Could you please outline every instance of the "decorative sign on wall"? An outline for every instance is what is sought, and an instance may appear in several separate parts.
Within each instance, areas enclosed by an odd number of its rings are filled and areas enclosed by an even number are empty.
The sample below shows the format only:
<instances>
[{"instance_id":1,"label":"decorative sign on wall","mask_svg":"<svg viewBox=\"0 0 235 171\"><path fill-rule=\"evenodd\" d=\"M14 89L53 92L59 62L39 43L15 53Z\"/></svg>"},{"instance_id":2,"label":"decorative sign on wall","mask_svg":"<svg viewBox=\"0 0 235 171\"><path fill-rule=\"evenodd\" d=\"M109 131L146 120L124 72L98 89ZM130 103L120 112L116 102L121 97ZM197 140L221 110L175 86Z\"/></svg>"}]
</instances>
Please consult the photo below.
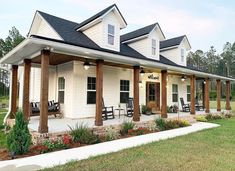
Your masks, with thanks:
<instances>
[{"instance_id":1,"label":"decorative sign on wall","mask_svg":"<svg viewBox=\"0 0 235 171\"><path fill-rule=\"evenodd\" d=\"M148 75L148 79L155 80L159 80L159 76L154 76L153 74L149 74L151 75Z\"/></svg>"}]
</instances>

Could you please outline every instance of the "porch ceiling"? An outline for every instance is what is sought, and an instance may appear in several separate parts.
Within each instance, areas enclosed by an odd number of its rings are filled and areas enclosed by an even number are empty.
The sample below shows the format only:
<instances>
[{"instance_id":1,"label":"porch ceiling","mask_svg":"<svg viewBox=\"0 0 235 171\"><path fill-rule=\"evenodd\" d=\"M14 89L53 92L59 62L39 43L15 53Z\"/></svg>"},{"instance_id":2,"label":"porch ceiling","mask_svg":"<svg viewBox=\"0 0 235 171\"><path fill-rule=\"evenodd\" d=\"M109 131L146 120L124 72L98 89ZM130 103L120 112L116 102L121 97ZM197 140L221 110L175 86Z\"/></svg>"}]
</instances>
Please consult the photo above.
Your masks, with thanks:
<instances>
[{"instance_id":1,"label":"porch ceiling","mask_svg":"<svg viewBox=\"0 0 235 171\"><path fill-rule=\"evenodd\" d=\"M81 57L82 58L88 58L92 60L98 59L102 59L105 61L104 65L118 66L126 68L131 68L138 65L148 69L148 68L152 69L156 68L159 70L165 70L188 74L189 75L194 75L197 77L210 78L228 80L235 81L235 79L233 78L226 77L200 71L194 70L184 67L174 66L165 64L158 61L153 60L149 59L142 59L126 56L121 55L117 53L113 53L77 46L50 40L39 38L30 37L26 39L20 44L0 60L0 63L4 63L16 65L20 65L23 61L23 59L31 59L35 58L32 62L41 63L39 57L41 50L50 47L52 52L57 54L52 54L50 65L56 65L70 61L74 60L78 60L82 61ZM62 54L64 55L57 55Z\"/></svg>"}]
</instances>

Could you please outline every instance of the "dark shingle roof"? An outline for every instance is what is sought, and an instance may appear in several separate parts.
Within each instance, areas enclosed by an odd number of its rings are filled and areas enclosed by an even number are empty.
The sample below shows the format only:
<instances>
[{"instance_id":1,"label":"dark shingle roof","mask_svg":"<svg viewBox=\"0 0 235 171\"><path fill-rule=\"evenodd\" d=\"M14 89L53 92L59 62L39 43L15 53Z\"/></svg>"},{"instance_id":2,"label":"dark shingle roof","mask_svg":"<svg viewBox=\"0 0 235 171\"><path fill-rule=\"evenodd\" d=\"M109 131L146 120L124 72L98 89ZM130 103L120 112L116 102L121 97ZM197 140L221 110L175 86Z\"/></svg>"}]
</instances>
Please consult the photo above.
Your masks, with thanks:
<instances>
[{"instance_id":1,"label":"dark shingle roof","mask_svg":"<svg viewBox=\"0 0 235 171\"><path fill-rule=\"evenodd\" d=\"M123 35L120 37L121 42L122 42L132 39L142 36L149 34L154 28L158 23L154 23L154 24L149 25L145 27L139 29Z\"/></svg>"},{"instance_id":2,"label":"dark shingle roof","mask_svg":"<svg viewBox=\"0 0 235 171\"><path fill-rule=\"evenodd\" d=\"M160 49L161 49L165 48L179 45L182 41L185 36L184 34L183 36L181 36L165 40L161 41L160 42Z\"/></svg>"},{"instance_id":3,"label":"dark shingle roof","mask_svg":"<svg viewBox=\"0 0 235 171\"><path fill-rule=\"evenodd\" d=\"M94 20L100 17L106 13L107 12L114 7L116 7L116 8L120 14L125 23L127 24L124 18L120 12L117 6L115 5L117 4L114 4L110 6L99 12L93 16L84 21L77 25L75 29L77 30L78 29L84 26Z\"/></svg>"},{"instance_id":4,"label":"dark shingle roof","mask_svg":"<svg viewBox=\"0 0 235 171\"><path fill-rule=\"evenodd\" d=\"M75 28L75 27L79 24L68 20L66 20L52 15L39 11L38 11L40 14L52 27L62 38L66 42L74 43L75 44L80 45L84 45L88 47L94 48L100 47L90 39L86 36L86 35L81 32L76 31Z\"/></svg>"}]
</instances>

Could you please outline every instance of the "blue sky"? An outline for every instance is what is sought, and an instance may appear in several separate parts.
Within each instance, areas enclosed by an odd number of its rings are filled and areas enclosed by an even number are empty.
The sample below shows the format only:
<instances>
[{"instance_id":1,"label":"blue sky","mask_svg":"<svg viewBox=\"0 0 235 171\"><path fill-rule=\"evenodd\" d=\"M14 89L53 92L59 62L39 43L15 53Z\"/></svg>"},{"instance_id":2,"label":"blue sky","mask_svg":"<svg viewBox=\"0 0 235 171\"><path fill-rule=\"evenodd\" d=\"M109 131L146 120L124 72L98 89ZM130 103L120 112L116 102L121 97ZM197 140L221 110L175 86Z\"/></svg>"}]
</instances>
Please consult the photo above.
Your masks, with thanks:
<instances>
[{"instance_id":1,"label":"blue sky","mask_svg":"<svg viewBox=\"0 0 235 171\"><path fill-rule=\"evenodd\" d=\"M205 51L208 50L211 45L214 45L218 52L222 51L223 46L227 41L231 42L235 42L235 21L234 23L235 15L235 1L231 0L221 1L223 0L205 0L201 1L195 0L133 0L120 0L116 1L112 0L34 0L22 0L18 1L12 0L1 1L0 20L1 24L0 31L0 38L4 38L8 35L8 31L13 25L19 30L21 34L25 36L28 31L34 15L35 11L39 10L64 18L77 22L81 22L96 13L108 6L114 3L116 3L128 24L127 28L123 29L122 34L158 21L166 37L169 38L186 34L188 37L193 49L191 50L201 49Z\"/></svg>"}]
</instances>

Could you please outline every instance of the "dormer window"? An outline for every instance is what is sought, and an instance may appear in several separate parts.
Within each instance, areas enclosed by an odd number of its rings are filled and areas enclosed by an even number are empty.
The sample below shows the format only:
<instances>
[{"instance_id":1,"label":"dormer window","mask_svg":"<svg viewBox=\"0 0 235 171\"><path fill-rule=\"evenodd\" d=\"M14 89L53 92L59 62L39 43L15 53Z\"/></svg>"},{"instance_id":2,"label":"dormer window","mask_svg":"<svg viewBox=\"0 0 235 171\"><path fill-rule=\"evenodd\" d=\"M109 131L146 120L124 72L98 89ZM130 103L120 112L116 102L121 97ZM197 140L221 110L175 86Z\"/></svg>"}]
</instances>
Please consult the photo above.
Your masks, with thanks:
<instances>
[{"instance_id":1,"label":"dormer window","mask_svg":"<svg viewBox=\"0 0 235 171\"><path fill-rule=\"evenodd\" d=\"M152 55L156 55L156 40L154 39L152 39Z\"/></svg>"},{"instance_id":2,"label":"dormer window","mask_svg":"<svg viewBox=\"0 0 235 171\"><path fill-rule=\"evenodd\" d=\"M181 49L181 62L184 62L184 49Z\"/></svg>"},{"instance_id":3,"label":"dormer window","mask_svg":"<svg viewBox=\"0 0 235 171\"><path fill-rule=\"evenodd\" d=\"M114 41L115 27L113 25L109 24L108 25L108 44L110 45L114 45Z\"/></svg>"}]
</instances>

